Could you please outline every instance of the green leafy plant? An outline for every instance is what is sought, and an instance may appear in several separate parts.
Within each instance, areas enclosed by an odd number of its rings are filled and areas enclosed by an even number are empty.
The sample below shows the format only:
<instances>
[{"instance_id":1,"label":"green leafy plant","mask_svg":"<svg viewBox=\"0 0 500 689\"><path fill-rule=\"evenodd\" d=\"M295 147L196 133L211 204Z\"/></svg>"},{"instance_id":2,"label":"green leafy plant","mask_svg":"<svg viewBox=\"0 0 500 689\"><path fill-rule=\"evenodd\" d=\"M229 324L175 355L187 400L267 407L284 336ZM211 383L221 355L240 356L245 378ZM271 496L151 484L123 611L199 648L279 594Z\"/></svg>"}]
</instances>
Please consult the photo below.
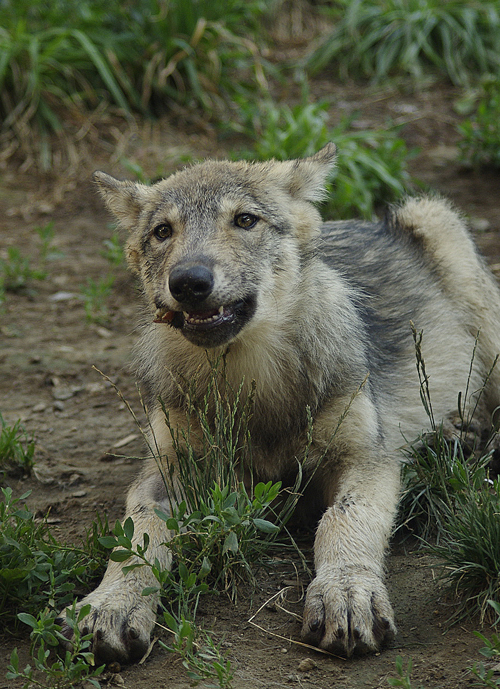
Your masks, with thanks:
<instances>
[{"instance_id":1,"label":"green leafy plant","mask_svg":"<svg viewBox=\"0 0 500 689\"><path fill-rule=\"evenodd\" d=\"M164 620L168 629L172 632L173 636L170 646L160 641L160 645L168 651L179 655L190 679L196 685L202 681L216 681L221 689L229 689L232 685L233 674L230 661L224 658L220 646L215 644L211 636L205 631L198 628L192 621L183 617L177 618L165 611Z\"/></svg>"},{"instance_id":2,"label":"green leafy plant","mask_svg":"<svg viewBox=\"0 0 500 689\"><path fill-rule=\"evenodd\" d=\"M0 412L0 480L4 475L15 476L29 475L34 465L35 443L33 438L29 438L19 419L13 426L8 426Z\"/></svg>"},{"instance_id":3,"label":"green leafy plant","mask_svg":"<svg viewBox=\"0 0 500 689\"><path fill-rule=\"evenodd\" d=\"M171 541L164 545L176 553L177 559L173 570L161 568L156 560L153 562L148 559L149 535L144 533L142 544L133 545L134 525L132 519L128 518L123 525L117 521L111 535L100 537L100 543L108 548L113 548L110 558L115 561L126 563L133 558L133 563L124 565L123 571L127 572L138 567L149 567L159 585L144 589L143 596L161 591L162 600L164 628L172 633L173 637L170 645L160 642L161 646L170 652L179 654L191 680L196 683L203 680L217 680L221 689L230 688L232 677L230 660L225 660L219 646L214 643L209 633L199 628L195 621L199 598L210 590L206 580L212 566L206 554L206 549L195 558L187 557L182 545L185 541L189 542L189 537L177 529ZM160 517L167 520L170 526L178 525L179 521L174 517L168 519L159 512ZM192 524L196 519L190 520L191 514L185 518L180 517L181 523ZM179 505L179 515L184 515L186 505Z\"/></svg>"},{"instance_id":4,"label":"green leafy plant","mask_svg":"<svg viewBox=\"0 0 500 689\"><path fill-rule=\"evenodd\" d=\"M483 81L483 86L480 93L475 114L471 117L466 119L458 126L458 130L462 137L458 144L461 154L461 160L473 166L491 165L496 168L500 167L500 81L493 78Z\"/></svg>"},{"instance_id":5,"label":"green leafy plant","mask_svg":"<svg viewBox=\"0 0 500 689\"><path fill-rule=\"evenodd\" d=\"M30 492L14 499L11 488L2 488L3 499L0 503L0 624L15 626L19 609L29 614L35 614L48 605L58 609L70 604L75 594L75 585L86 591L91 581L98 577L104 570L104 549L97 540L107 529L107 521L97 520L88 534L82 547L63 545L53 536L46 521L36 521L33 514L24 503Z\"/></svg>"},{"instance_id":6,"label":"green leafy plant","mask_svg":"<svg viewBox=\"0 0 500 689\"><path fill-rule=\"evenodd\" d=\"M174 535L170 547L177 556L181 555L185 563L189 563L189 569L198 567L202 564L210 575L215 587L221 586L235 597L238 582L248 580L253 581L253 571L257 562L262 563L266 552L269 548L269 536L276 534L280 527L265 518L272 503L280 493L281 483L269 484L258 483L254 489L254 495L251 499L243 485L239 485L238 490L231 491L228 485L220 486L216 483L212 486L210 498L199 500L199 509L189 514L186 513L186 504L183 500L173 516L157 513Z\"/></svg>"},{"instance_id":7,"label":"green leafy plant","mask_svg":"<svg viewBox=\"0 0 500 689\"><path fill-rule=\"evenodd\" d=\"M351 129L353 118L346 118L334 127L328 127L328 110L330 106L328 102L310 103L305 92L301 103L293 107L283 104L278 105L270 101L260 102L256 105L243 99L239 101L240 123L237 127L249 137L252 143L252 150L243 153L244 157L265 160L271 158L282 160L312 155L323 146L332 141L336 144L338 155L337 165L331 175L331 182L328 188L328 200L324 210L327 217L344 218L359 215L368 218L372 217L378 205L402 196L411 184L411 179L407 169L407 163L410 153L395 129L368 131Z\"/></svg>"},{"instance_id":8,"label":"green leafy plant","mask_svg":"<svg viewBox=\"0 0 500 689\"><path fill-rule=\"evenodd\" d=\"M492 689L498 689L500 686L500 678L493 668L489 668L485 667L484 663L475 663L471 670L474 675L482 682L479 686L483 686ZM500 661L500 636L497 634L493 634L490 640L482 634L475 631L475 635L483 641L485 645L480 651L481 654L491 661ZM488 603L491 607L494 613L498 616L496 624L500 623L500 603L489 599Z\"/></svg>"},{"instance_id":9,"label":"green leafy plant","mask_svg":"<svg viewBox=\"0 0 500 689\"><path fill-rule=\"evenodd\" d=\"M6 678L14 680L24 680L23 689L38 687L45 689L70 689L81 685L82 681L98 689L101 685L97 679L102 673L105 666L95 667L94 657L91 651L92 634L81 634L79 625L90 612L90 605L83 606L77 615L74 602L66 611L66 621L73 633L71 646L65 651L62 657L57 656L54 651L61 643L68 647L67 641L61 632L61 628L56 622L56 612L47 610L40 612L37 617L26 613L19 613L19 620L31 628L31 644L30 651L33 667L29 664L20 670L17 649L12 652Z\"/></svg>"},{"instance_id":10,"label":"green leafy plant","mask_svg":"<svg viewBox=\"0 0 500 689\"><path fill-rule=\"evenodd\" d=\"M444 3L437 0L341 0L323 11L335 21L332 31L307 59L309 70L316 72L327 65L335 65L342 75L349 73L371 77L379 81L397 74L409 74L418 80L431 71L446 75L454 84L463 85L470 83L478 74L497 71L500 60L500 8L495 0L477 3L465 3L460 0L450 0Z\"/></svg>"}]
</instances>

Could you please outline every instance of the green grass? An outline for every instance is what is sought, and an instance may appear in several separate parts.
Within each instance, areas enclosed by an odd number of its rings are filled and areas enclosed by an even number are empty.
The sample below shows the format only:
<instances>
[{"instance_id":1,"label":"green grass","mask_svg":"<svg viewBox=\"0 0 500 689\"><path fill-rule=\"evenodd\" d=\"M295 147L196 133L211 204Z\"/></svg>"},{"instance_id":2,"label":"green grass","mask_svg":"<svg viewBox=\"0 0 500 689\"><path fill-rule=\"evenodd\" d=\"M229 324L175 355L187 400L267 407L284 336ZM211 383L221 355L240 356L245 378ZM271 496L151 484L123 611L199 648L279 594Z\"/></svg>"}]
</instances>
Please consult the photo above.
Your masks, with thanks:
<instances>
[{"instance_id":1,"label":"green grass","mask_svg":"<svg viewBox=\"0 0 500 689\"><path fill-rule=\"evenodd\" d=\"M6 0L0 6L0 119L3 123L1 134L3 146L10 152L20 152L47 170L53 165L52 138L54 134L69 144L68 136L82 127L86 112L101 110L107 104L123 115L129 116L133 113L158 114L164 111L173 100L211 112L224 101L226 92L232 92L232 64L239 68L253 66L258 77L262 71L256 48L249 37L250 29L267 7L265 0L228 0L174 0L166 4L158 0L143 0L133 3L122 3L116 0L104 3L97 0L62 0L52 3L34 3L29 0Z\"/></svg>"},{"instance_id":2,"label":"green grass","mask_svg":"<svg viewBox=\"0 0 500 689\"><path fill-rule=\"evenodd\" d=\"M436 426L432 408L432 376L427 376L422 345L422 334L414 331L417 363L421 385L421 397L434 431L415 442L408 452L408 461L403 467L403 481L404 489L400 505L400 524L408 528L421 539L427 550L436 555L441 565L441 579L445 590L454 601L454 609L450 621L458 621L466 615L479 615L482 623L490 613L489 600L500 603L500 479L489 474L490 444L496 432L492 427L490 439L485 443L477 438L469 444L474 426L474 408L468 415L466 411L470 392L468 384L464 393L458 395L457 405L462 428L455 439L446 439L442 426ZM471 371L474 362L476 347L471 356Z\"/></svg>"},{"instance_id":3,"label":"green grass","mask_svg":"<svg viewBox=\"0 0 500 689\"><path fill-rule=\"evenodd\" d=\"M495 78L483 79L482 88L478 89L477 104L474 115L465 119L458 127L461 138L459 146L462 161L475 167L488 166L500 169L500 81Z\"/></svg>"},{"instance_id":4,"label":"green grass","mask_svg":"<svg viewBox=\"0 0 500 689\"><path fill-rule=\"evenodd\" d=\"M292 107L267 101L256 104L243 99L238 100L240 123L233 126L249 138L250 150L236 154L247 158L265 160L272 158L283 160L311 155L331 141L337 145L338 160L328 187L328 201L323 208L324 216L330 218L348 218L354 215L371 218L379 206L402 196L412 183L407 167L408 160L411 155L396 129L389 127L383 130L364 131L352 128L353 118L346 118L333 128L328 125L328 113L330 106L328 102L310 103L306 91L300 104Z\"/></svg>"},{"instance_id":5,"label":"green grass","mask_svg":"<svg viewBox=\"0 0 500 689\"><path fill-rule=\"evenodd\" d=\"M86 284L81 287L81 293L83 301L86 318L89 323L96 323L102 325L106 325L109 320L109 314L108 301L110 297L115 280L115 276L111 273L106 276L98 279L88 278Z\"/></svg>"},{"instance_id":6,"label":"green grass","mask_svg":"<svg viewBox=\"0 0 500 689\"><path fill-rule=\"evenodd\" d=\"M0 412L0 484L6 476L15 477L19 478L29 475L34 465L35 445L33 438L29 438L19 419L10 427L5 421Z\"/></svg>"},{"instance_id":7,"label":"green grass","mask_svg":"<svg viewBox=\"0 0 500 689\"><path fill-rule=\"evenodd\" d=\"M352 0L339 0L323 9L326 16L332 18L333 30L308 58L307 67L315 73L328 65L343 76L347 74L372 78L379 82L392 76L406 74L418 80L431 73L445 76L458 86L474 82L478 75L488 72L497 73L500 63L500 3L496 0L466 3L461 0Z\"/></svg>"},{"instance_id":8,"label":"green grass","mask_svg":"<svg viewBox=\"0 0 500 689\"><path fill-rule=\"evenodd\" d=\"M0 259L0 287L6 292L19 292L28 288L33 281L46 279L47 273L43 270L34 269L30 263L30 259L23 255L19 249L14 246L7 247L7 259Z\"/></svg>"},{"instance_id":9,"label":"green grass","mask_svg":"<svg viewBox=\"0 0 500 689\"><path fill-rule=\"evenodd\" d=\"M487 471L481 472L477 471L474 476L475 480L482 478L482 484L478 486L471 486L459 496L453 510L449 512L447 521L439 543L429 545L429 550L437 556L443 567L442 579L449 593L454 597L456 604L451 621L458 620L467 614L480 615L481 624L491 616L491 608L487 605L490 600L500 603L500 481L488 479Z\"/></svg>"}]
</instances>

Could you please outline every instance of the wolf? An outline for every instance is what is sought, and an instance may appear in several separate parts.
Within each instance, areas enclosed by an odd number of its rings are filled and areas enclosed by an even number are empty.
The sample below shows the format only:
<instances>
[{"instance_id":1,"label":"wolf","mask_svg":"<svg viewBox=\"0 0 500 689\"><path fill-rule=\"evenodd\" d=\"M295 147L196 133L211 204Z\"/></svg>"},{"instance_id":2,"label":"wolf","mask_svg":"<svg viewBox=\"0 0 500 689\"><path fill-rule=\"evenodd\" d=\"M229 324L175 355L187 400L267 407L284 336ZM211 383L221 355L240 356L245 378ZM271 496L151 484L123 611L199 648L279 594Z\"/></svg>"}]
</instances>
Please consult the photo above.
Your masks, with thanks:
<instances>
[{"instance_id":1,"label":"wolf","mask_svg":"<svg viewBox=\"0 0 500 689\"><path fill-rule=\"evenodd\" d=\"M306 592L302 628L303 641L344 656L376 651L397 633L386 587L384 561L398 503L403 445L429 428L429 419L421 402L413 333L423 333L422 346L435 417L450 425L456 420L458 392L472 390L465 404L479 409L487 425L500 402L500 372L493 366L500 351L500 292L474 245L463 218L446 199L429 196L407 198L390 208L382 221L323 221L317 208L336 158L335 144L328 144L314 155L298 160L258 162L211 160L189 166L152 185L119 180L99 171L93 177L107 206L128 235L125 256L142 289L141 321L135 368L147 394L152 444L169 463L175 462L171 435L165 423L164 404L172 426L186 430L188 401L179 380L195 380L196 394L203 398L212 372L211 363L223 355L228 383L234 389L255 384L254 409L250 421L253 469L259 480L278 480L294 471L308 441L309 415L313 420L312 441L303 471L313 476L304 498L307 510L321 509L314 542L315 575ZM100 586L81 601L92 608L84 623L93 636L93 649L99 661L127 663L139 660L148 647L158 601L156 594L141 596L143 589L156 583L147 568L136 568L123 575L121 563L111 561ZM149 534L149 557L165 568L171 565L166 524L156 516L155 508L168 513L169 503L156 461L149 459L127 495L126 515L134 520L136 544Z\"/></svg>"}]
</instances>

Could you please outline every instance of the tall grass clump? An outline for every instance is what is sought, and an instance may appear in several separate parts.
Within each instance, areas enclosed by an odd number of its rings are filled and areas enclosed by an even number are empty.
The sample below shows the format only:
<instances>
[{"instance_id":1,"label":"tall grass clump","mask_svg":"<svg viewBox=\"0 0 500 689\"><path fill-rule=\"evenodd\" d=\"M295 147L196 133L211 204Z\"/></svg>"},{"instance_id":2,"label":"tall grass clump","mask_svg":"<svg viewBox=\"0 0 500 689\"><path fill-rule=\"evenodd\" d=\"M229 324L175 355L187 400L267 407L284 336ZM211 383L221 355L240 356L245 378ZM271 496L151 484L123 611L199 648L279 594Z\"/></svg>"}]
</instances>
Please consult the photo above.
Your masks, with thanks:
<instances>
[{"instance_id":1,"label":"tall grass clump","mask_svg":"<svg viewBox=\"0 0 500 689\"><path fill-rule=\"evenodd\" d=\"M253 480L252 445L249 427L255 390L253 384L245 394L242 384L234 390L226 380L223 360L213 363L207 391L200 400L196 395L196 381L181 382L187 402L187 430L181 431L171 425L168 410L164 407L165 422L172 439L177 476L173 479L174 459L162 457L154 439L148 439L150 453L157 459L170 505L169 514L157 512L174 536L164 545L171 550L177 563L183 563L188 575L202 573L212 588L225 591L234 599L240 583L255 583L255 569L269 563L269 550L291 516L300 494L298 488L302 480L301 462L297 462L297 483L285 489L280 482L258 482ZM108 547L123 546L126 541L100 540ZM194 439L195 429L201 429L201 438Z\"/></svg>"},{"instance_id":2,"label":"tall grass clump","mask_svg":"<svg viewBox=\"0 0 500 689\"><path fill-rule=\"evenodd\" d=\"M328 111L330 106L327 102L310 103L305 96L296 107L265 101L256 105L243 100L239 101L240 122L235 126L246 135L251 143L251 150L242 153L245 158L265 160L271 158L282 160L312 155L329 142L336 143L338 159L327 186L328 200L323 209L328 218L348 218L354 215L371 218L379 206L402 196L412 183L406 163L411 154L395 128L367 131L351 128L353 118L346 118L334 127L328 127Z\"/></svg>"},{"instance_id":3,"label":"tall grass clump","mask_svg":"<svg viewBox=\"0 0 500 689\"><path fill-rule=\"evenodd\" d=\"M430 73L444 75L457 85L467 85L481 73L498 71L500 60L500 6L497 0L466 3L461 0L381 0L340 0L322 11L334 21L333 30L309 56L307 62L309 69L316 72L328 65L333 66L343 75L349 74L372 78L377 81L400 74L409 74L417 80Z\"/></svg>"},{"instance_id":4,"label":"tall grass clump","mask_svg":"<svg viewBox=\"0 0 500 689\"><path fill-rule=\"evenodd\" d=\"M477 490L472 488L460 494L455 509L450 512L440 542L432 545L430 549L443 564L442 579L459 604L455 610L452 619L459 619L467 613L479 614L482 623L486 618L491 618L491 608L487 605L490 600L500 604L500 480L489 480L487 472L482 472L483 484ZM481 472L475 472L475 479L481 479Z\"/></svg>"},{"instance_id":5,"label":"tall grass clump","mask_svg":"<svg viewBox=\"0 0 500 689\"><path fill-rule=\"evenodd\" d=\"M64 138L70 132L83 136L88 129L89 112L94 120L108 103L122 114L141 113L157 114L165 110L173 99L211 111L223 100L225 91L232 90L231 72L234 67L253 67L255 77L263 79L257 45L248 37L257 19L266 8L266 1L174 0L166 4L160 0L143 0L126 4L115 0L104 3L97 0L61 0L55 3L34 3L29 0L5 0L0 5L0 118L2 124L0 143L5 158L16 150L35 158L45 170L52 165L51 136L56 134Z\"/></svg>"},{"instance_id":6,"label":"tall grass clump","mask_svg":"<svg viewBox=\"0 0 500 689\"><path fill-rule=\"evenodd\" d=\"M492 427L488 443L480 439L476 445L469 438L475 435L474 410L469 415L465 412L470 390L458 396L458 411L461 425L455 438L444 432L443 425L436 425L432 410L432 378L427 375L422 350L422 335L414 332L422 398L434 432L423 437L409 449L408 461L403 468L403 493L400 506L400 523L419 537L427 550L437 556L442 566L442 580L448 592L456 602L451 620L455 621L468 614L479 614L482 622L491 610L489 600L500 604L500 478L490 473L490 461L494 450L488 448L497 435ZM474 362L475 349L471 361L471 369Z\"/></svg>"}]
</instances>

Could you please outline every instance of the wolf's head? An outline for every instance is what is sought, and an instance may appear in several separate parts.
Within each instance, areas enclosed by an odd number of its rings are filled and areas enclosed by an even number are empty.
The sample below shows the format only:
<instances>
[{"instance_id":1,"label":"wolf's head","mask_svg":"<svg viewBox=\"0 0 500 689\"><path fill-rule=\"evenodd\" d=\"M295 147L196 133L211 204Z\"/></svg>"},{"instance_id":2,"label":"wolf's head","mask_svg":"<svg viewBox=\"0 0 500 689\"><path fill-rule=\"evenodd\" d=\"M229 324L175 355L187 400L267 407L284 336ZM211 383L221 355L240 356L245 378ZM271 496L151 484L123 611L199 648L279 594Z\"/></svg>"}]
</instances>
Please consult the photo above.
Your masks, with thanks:
<instances>
[{"instance_id":1,"label":"wolf's head","mask_svg":"<svg viewBox=\"0 0 500 689\"><path fill-rule=\"evenodd\" d=\"M312 239L318 235L321 218L312 203L322 198L326 178L335 161L335 145L330 144L309 158L281 162L273 161L261 163L210 161L192 166L150 186L115 179L101 172L95 172L94 178L107 205L122 226L130 233L126 248L129 265L140 278L146 296L156 313L155 322L172 326L196 346L211 347L222 345L234 339L246 324L264 318L294 291L303 255Z\"/></svg>"}]
</instances>

